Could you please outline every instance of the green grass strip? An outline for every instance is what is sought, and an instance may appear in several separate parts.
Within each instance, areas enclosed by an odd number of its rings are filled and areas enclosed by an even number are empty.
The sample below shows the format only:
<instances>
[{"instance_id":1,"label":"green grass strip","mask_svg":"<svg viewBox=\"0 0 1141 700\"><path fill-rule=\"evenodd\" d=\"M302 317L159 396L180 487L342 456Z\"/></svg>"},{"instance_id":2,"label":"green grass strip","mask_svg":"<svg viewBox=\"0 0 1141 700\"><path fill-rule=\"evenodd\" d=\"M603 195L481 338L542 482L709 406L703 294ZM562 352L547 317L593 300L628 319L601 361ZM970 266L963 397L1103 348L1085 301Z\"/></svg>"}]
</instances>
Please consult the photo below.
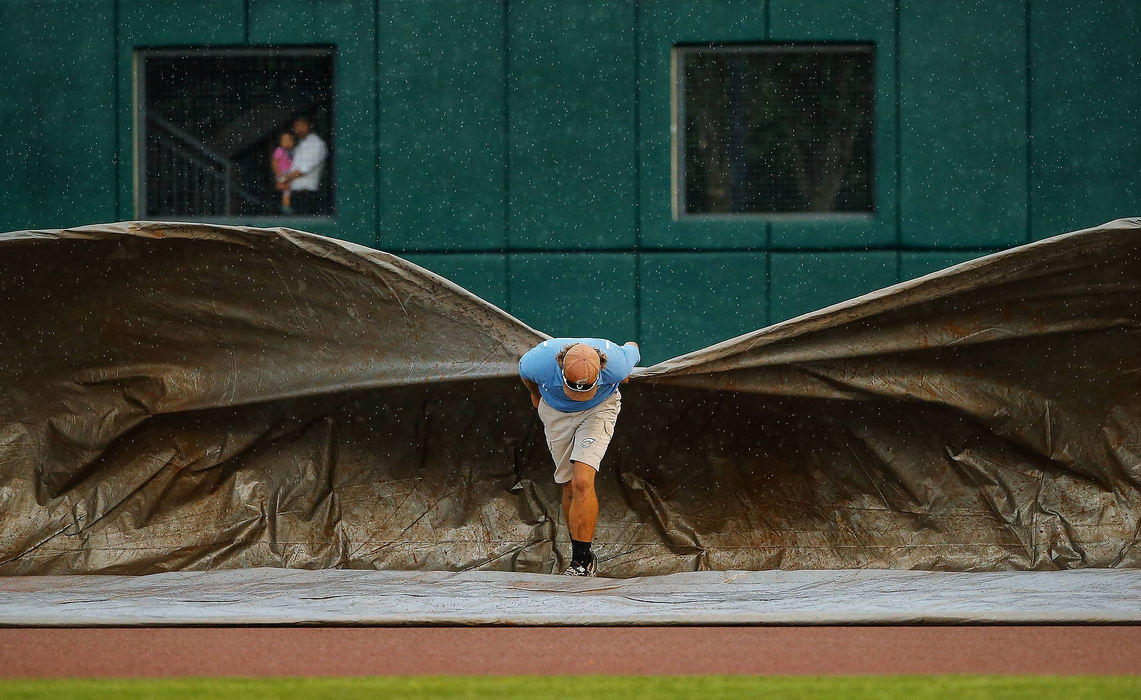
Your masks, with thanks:
<instances>
[{"instance_id":1,"label":"green grass strip","mask_svg":"<svg viewBox=\"0 0 1141 700\"><path fill-rule=\"evenodd\" d=\"M486 698L545 697L602 699L616 697L625 700L699 697L703 700L749 697L812 698L972 698L1097 699L1141 697L1141 676L1030 676L946 675L942 676L824 676L802 677L741 676L542 676L484 677L458 676L400 677L103 679L36 679L0 680L0 698L156 698L171 699L208 697L221 699L298 698L345 700L352 698Z\"/></svg>"}]
</instances>

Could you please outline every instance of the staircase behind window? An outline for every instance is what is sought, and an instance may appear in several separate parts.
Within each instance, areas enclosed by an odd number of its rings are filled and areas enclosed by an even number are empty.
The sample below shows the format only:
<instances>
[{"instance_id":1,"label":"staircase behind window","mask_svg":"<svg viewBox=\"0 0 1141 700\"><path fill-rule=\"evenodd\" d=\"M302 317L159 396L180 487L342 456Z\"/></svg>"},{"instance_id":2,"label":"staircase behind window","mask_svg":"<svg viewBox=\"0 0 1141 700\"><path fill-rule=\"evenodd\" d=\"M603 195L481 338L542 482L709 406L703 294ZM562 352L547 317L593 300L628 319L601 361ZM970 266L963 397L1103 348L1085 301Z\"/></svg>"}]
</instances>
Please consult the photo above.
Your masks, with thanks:
<instances>
[{"instance_id":1,"label":"staircase behind window","mask_svg":"<svg viewBox=\"0 0 1141 700\"><path fill-rule=\"evenodd\" d=\"M261 215L272 213L273 203L265 201L239 185L239 169L234 162L210 148L191 135L157 115L147 114L146 121L145 183L146 187L145 216L221 217L238 214Z\"/></svg>"}]
</instances>

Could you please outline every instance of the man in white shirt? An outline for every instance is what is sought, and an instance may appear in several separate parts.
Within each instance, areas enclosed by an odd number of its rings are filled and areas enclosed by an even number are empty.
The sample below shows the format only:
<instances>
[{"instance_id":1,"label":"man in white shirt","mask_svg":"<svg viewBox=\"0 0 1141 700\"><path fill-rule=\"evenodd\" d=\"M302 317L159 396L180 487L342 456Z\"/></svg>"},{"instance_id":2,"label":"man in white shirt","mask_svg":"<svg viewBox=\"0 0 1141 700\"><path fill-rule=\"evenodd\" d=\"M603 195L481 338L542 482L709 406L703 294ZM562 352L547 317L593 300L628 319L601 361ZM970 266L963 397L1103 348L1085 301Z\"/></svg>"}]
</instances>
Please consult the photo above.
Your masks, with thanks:
<instances>
[{"instance_id":1,"label":"man in white shirt","mask_svg":"<svg viewBox=\"0 0 1141 700\"><path fill-rule=\"evenodd\" d=\"M292 191L292 208L296 214L329 214L320 187L320 181L327 155L327 145L313 130L310 120L305 117L297 117L293 123L293 130L299 141L292 155L293 167L284 177L278 188L283 189L287 187Z\"/></svg>"}]
</instances>

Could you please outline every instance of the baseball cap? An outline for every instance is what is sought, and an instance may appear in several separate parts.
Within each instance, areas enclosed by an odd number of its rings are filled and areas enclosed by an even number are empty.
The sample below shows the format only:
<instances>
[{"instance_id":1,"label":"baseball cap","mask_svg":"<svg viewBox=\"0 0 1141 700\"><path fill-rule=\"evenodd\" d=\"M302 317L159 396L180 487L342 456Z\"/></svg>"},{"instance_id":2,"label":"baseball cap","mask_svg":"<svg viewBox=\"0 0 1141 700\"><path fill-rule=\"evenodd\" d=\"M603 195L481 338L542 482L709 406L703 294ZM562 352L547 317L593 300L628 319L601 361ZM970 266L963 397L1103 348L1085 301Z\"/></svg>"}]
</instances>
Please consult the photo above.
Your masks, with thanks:
<instances>
[{"instance_id":1,"label":"baseball cap","mask_svg":"<svg viewBox=\"0 0 1141 700\"><path fill-rule=\"evenodd\" d=\"M580 343L569 348L563 358L562 367L562 372L564 383L564 391L570 400L585 401L594 398L597 392L597 384L600 373L600 359L598 353L593 347Z\"/></svg>"}]
</instances>

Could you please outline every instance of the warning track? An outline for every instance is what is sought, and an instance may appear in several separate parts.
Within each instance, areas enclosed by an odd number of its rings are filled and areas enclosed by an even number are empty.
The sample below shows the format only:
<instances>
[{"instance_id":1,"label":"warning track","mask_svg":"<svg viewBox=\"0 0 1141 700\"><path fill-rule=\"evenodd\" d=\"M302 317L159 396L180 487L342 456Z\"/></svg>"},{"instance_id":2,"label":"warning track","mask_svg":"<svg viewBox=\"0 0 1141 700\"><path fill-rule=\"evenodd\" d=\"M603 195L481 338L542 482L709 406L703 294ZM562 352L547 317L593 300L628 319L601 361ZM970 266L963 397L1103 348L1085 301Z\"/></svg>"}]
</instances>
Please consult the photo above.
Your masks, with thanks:
<instances>
[{"instance_id":1,"label":"warning track","mask_svg":"<svg viewBox=\"0 0 1141 700\"><path fill-rule=\"evenodd\" d=\"M505 675L600 674L1133 674L1141 672L1141 626L1038 626L661 627L395 628L375 627L304 628L300 627L0 628L0 677L326 676L448 674Z\"/></svg>"}]
</instances>

